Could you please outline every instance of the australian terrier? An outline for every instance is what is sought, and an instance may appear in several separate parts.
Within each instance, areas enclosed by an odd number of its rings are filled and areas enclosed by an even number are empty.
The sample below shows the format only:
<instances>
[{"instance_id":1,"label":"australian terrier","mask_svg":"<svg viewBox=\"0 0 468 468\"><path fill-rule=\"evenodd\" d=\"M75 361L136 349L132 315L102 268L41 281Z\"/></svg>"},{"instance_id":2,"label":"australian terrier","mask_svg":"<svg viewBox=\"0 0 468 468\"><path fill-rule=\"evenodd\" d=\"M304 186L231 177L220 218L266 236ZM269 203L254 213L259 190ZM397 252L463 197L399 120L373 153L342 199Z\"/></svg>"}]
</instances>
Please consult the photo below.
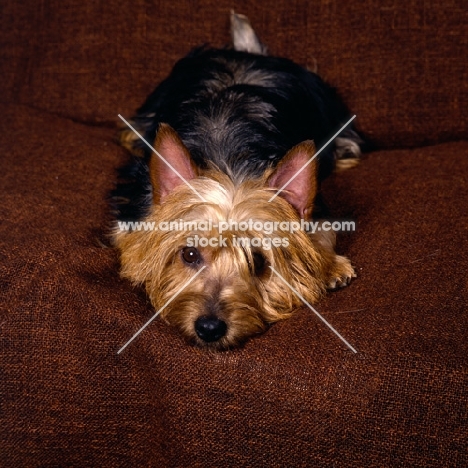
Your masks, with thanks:
<instances>
[{"instance_id":1,"label":"australian terrier","mask_svg":"<svg viewBox=\"0 0 468 468\"><path fill-rule=\"evenodd\" d=\"M248 338L264 331L272 323L287 318L305 301L315 303L327 290L346 286L356 275L348 259L335 253L335 235L333 231L308 231L302 227L312 220L320 182L335 169L353 166L360 156L362 140L350 123L315 157L316 147L322 147L349 119L349 113L334 90L315 74L286 59L269 56L246 17L231 13L232 47L222 49L198 48L177 63L170 74L148 98L131 122L132 129L122 131L121 142L133 155L132 162L121 170L121 179L113 193L116 220L113 239L121 255L122 276L144 286L154 307L165 321L177 327L190 342L222 349L240 345Z\"/></svg>"}]
</instances>

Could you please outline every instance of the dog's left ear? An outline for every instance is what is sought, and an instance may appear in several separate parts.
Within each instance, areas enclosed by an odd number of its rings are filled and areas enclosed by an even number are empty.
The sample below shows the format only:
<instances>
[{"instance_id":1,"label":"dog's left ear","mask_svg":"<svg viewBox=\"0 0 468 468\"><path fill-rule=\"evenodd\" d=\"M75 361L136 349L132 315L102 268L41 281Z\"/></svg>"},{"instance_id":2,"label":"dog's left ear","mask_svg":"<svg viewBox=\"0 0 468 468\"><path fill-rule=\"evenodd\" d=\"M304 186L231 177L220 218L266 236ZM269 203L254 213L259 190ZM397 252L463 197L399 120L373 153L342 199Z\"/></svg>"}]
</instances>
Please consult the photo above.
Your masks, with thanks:
<instances>
[{"instance_id":1,"label":"dog's left ear","mask_svg":"<svg viewBox=\"0 0 468 468\"><path fill-rule=\"evenodd\" d=\"M198 176L197 168L190 155L189 152L174 129L167 124L162 123L158 129L154 146L156 150L165 160L164 162L157 154L152 154L149 165L150 178L153 190L153 202L157 204L161 203L176 187L184 183L184 178L186 182Z\"/></svg>"},{"instance_id":2,"label":"dog's left ear","mask_svg":"<svg viewBox=\"0 0 468 468\"><path fill-rule=\"evenodd\" d=\"M295 176L279 194L283 198L291 204L296 210L302 219L310 219L312 214L314 201L317 191L317 159L311 160L315 153L315 145L311 140L307 140L293 147L280 162L267 180L267 185L272 188L280 189L294 176Z\"/></svg>"}]
</instances>

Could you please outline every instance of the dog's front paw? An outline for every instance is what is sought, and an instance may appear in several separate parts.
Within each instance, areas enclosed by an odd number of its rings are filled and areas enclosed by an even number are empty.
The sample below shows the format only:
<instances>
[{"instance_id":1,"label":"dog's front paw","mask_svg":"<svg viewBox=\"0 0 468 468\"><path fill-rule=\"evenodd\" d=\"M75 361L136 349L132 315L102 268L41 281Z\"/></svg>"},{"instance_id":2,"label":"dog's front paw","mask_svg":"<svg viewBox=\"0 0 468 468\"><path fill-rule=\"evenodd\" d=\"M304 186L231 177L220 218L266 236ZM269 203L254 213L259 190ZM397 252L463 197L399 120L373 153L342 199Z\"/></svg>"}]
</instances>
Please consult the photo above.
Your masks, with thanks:
<instances>
[{"instance_id":1,"label":"dog's front paw","mask_svg":"<svg viewBox=\"0 0 468 468\"><path fill-rule=\"evenodd\" d=\"M357 276L351 264L350 260L345 257L337 255L335 258L335 262L327 285L328 289L336 289L344 287L348 285L351 281L351 280Z\"/></svg>"}]
</instances>

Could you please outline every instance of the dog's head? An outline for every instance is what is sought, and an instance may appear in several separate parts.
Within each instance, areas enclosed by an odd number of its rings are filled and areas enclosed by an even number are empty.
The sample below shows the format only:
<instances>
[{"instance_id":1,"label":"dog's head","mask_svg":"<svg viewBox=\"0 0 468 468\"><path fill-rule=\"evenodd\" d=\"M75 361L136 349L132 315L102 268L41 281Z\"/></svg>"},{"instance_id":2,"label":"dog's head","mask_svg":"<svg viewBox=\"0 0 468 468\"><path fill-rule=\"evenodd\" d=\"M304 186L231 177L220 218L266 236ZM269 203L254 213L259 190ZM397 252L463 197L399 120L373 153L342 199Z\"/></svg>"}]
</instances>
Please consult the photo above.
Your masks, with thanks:
<instances>
[{"instance_id":1,"label":"dog's head","mask_svg":"<svg viewBox=\"0 0 468 468\"><path fill-rule=\"evenodd\" d=\"M292 148L275 169L269 170L261 179L237 181L217 169L200 170L193 162L188 151L174 130L163 123L157 133L155 148L158 154L151 157L149 167L153 201L149 215L130 231L116 231L114 238L121 252L122 274L134 282L144 284L154 307L165 321L178 327L188 339L198 344L226 348L242 343L245 339L266 329L269 324L290 316L293 309L301 304L300 296L308 302L316 302L325 289L327 260L305 232L299 228L300 220L310 218L316 191L316 162L312 158L315 150L312 142L306 141ZM277 197L277 190L286 185Z\"/></svg>"}]
</instances>

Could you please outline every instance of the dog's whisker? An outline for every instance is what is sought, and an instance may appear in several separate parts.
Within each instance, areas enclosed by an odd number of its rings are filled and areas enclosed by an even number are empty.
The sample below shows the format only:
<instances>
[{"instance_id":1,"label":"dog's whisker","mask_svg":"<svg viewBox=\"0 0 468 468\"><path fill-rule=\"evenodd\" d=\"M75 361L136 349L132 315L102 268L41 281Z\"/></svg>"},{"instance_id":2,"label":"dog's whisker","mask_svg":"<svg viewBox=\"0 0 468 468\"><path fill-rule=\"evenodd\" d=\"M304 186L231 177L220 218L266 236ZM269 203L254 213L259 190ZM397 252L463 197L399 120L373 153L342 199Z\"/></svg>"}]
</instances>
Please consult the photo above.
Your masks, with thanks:
<instances>
[{"instance_id":1,"label":"dog's whisker","mask_svg":"<svg viewBox=\"0 0 468 468\"><path fill-rule=\"evenodd\" d=\"M422 261L426 259L427 258L433 257L438 255L440 251L440 249L437 249L437 250L420 258L414 260L409 262L409 264L417 263Z\"/></svg>"},{"instance_id":2,"label":"dog's whisker","mask_svg":"<svg viewBox=\"0 0 468 468\"><path fill-rule=\"evenodd\" d=\"M343 311L329 312L322 313L322 315L333 315L349 313L354 313L364 311L368 309L362 308L364 309L359 309L349 310Z\"/></svg>"}]
</instances>

